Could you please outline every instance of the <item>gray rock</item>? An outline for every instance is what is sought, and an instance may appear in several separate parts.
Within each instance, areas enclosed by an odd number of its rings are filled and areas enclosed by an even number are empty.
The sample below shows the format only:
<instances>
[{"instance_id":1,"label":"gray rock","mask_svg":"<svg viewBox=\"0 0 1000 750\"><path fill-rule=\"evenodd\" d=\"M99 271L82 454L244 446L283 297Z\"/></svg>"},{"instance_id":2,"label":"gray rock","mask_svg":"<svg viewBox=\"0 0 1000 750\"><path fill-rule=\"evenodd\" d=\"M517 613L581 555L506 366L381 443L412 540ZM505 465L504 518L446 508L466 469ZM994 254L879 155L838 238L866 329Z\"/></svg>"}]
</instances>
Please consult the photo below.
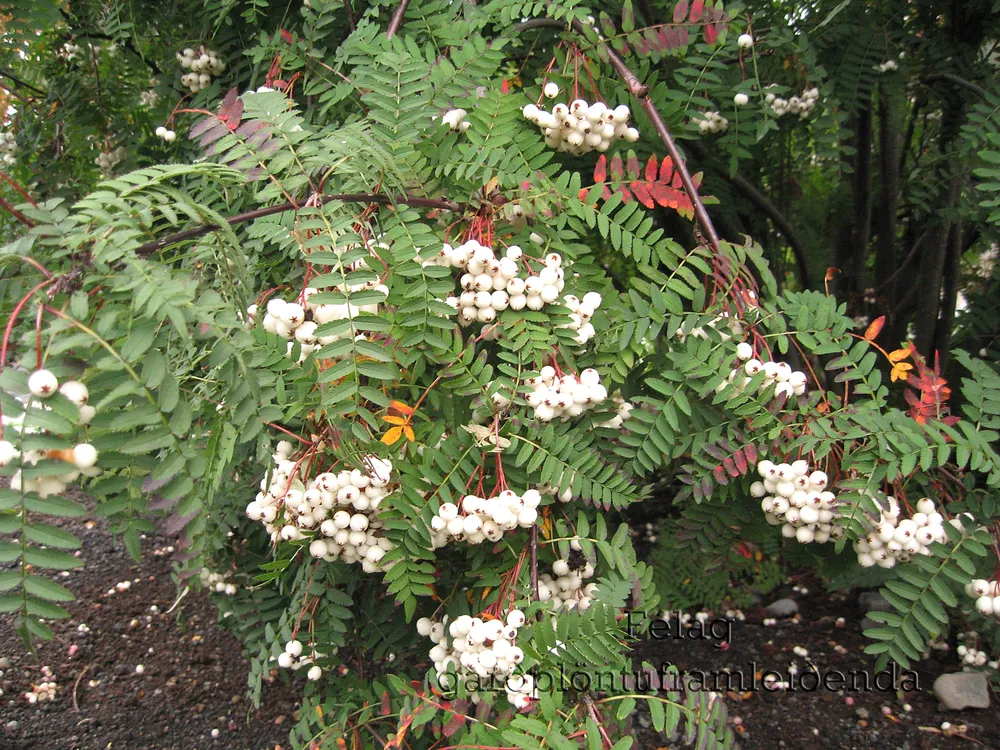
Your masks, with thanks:
<instances>
[{"instance_id":1,"label":"gray rock","mask_svg":"<svg viewBox=\"0 0 1000 750\"><path fill-rule=\"evenodd\" d=\"M990 707L990 697L987 677L982 672L959 672L961 673L943 674L936 679L933 686L933 691L936 696L946 708L954 710L969 708L979 708L984 709Z\"/></svg>"},{"instance_id":2,"label":"gray rock","mask_svg":"<svg viewBox=\"0 0 1000 750\"><path fill-rule=\"evenodd\" d=\"M0 657L0 669L6 670L11 668L11 662L9 658L5 657Z\"/></svg>"},{"instance_id":3,"label":"gray rock","mask_svg":"<svg viewBox=\"0 0 1000 750\"><path fill-rule=\"evenodd\" d=\"M787 598L783 598L773 602L766 607L766 612L769 616L777 618L786 617L790 617L798 612L798 606L794 599Z\"/></svg>"},{"instance_id":4,"label":"gray rock","mask_svg":"<svg viewBox=\"0 0 1000 750\"><path fill-rule=\"evenodd\" d=\"M859 609L864 613L873 611L892 612L894 609L878 590L864 591L859 595L858 602Z\"/></svg>"}]
</instances>

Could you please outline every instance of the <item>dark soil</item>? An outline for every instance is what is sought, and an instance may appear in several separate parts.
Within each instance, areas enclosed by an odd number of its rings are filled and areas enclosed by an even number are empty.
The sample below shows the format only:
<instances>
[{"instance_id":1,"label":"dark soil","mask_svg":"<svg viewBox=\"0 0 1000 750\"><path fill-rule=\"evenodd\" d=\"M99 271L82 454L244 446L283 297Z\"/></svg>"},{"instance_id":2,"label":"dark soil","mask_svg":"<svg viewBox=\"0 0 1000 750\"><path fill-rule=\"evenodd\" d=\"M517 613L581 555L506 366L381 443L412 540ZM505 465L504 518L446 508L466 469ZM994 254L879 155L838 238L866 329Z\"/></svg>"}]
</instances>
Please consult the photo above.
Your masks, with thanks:
<instances>
[{"instance_id":1,"label":"dark soil","mask_svg":"<svg viewBox=\"0 0 1000 750\"><path fill-rule=\"evenodd\" d=\"M247 663L236 640L217 626L215 609L205 596L190 594L169 614L178 590L171 577L170 540L150 533L143 542L143 562L136 564L100 521L72 520L65 526L82 539L86 567L54 579L69 585L79 598L67 606L73 618L51 623L58 640L39 644L38 657L26 654L8 616L0 617L0 654L11 666L0 666L0 750L202 750L253 750L287 748L288 727L294 722L299 688L276 680L265 688L261 711L253 709L246 697ZM935 676L958 668L954 652L934 652L918 672L919 689L902 694L875 690L724 691L730 717L743 748L837 749L874 748L917 750L982 747L1000 749L1000 713L995 710L954 712L942 709L930 691ZM755 669L783 672L793 660L802 674L812 662L821 673L874 673L873 660L861 654L868 640L861 634L856 596L827 597L817 583L806 596L783 589L764 602L786 595L798 600L801 614L770 627L762 626L763 609L747 613L747 622L734 622L728 647L719 650L714 639L656 640L645 636L635 654L656 667L667 661L684 670L742 672L748 685ZM30 705L23 695L42 679L41 666L51 668L59 688L54 702ZM650 730L647 710L636 715L637 750L672 747ZM943 721L968 727L964 737L942 735L939 729ZM107 593L125 579L133 583L128 591ZM797 645L809 650L806 659L791 652Z\"/></svg>"},{"instance_id":2,"label":"dark soil","mask_svg":"<svg viewBox=\"0 0 1000 750\"><path fill-rule=\"evenodd\" d=\"M961 670L954 651L936 651L915 670L919 689L897 693L886 675L881 684L889 690L864 689L863 672L875 679L874 658L862 653L869 641L861 632L857 595L827 595L818 584L807 585L808 595L793 593L789 586L765 599L764 604L786 595L797 600L800 614L767 627L763 626L764 609L746 613L746 622L733 622L730 645L720 650L715 639L655 640L647 636L635 653L658 669L664 660L692 673L742 672L747 690L740 692L738 679L728 683L737 690L728 690L723 677L717 684L726 699L729 714L742 748L798 748L842 750L866 748L916 750L959 748L1000 748L1000 714L994 706L985 710L950 711L941 706L930 690L937 675ZM755 671L777 670L784 677L791 662L797 664L799 678L813 664L821 675L831 675L837 688L835 672L847 675L846 689L826 689L804 679L797 690L771 691L750 684ZM664 745L649 728L639 734L642 750ZM964 736L947 736L939 730L943 722L968 727ZM791 652L797 645L808 650L805 659ZM649 727L649 718L639 715L639 727ZM856 690L850 689L851 672L856 673ZM705 675L706 689L712 689L712 675ZM726 631L720 623L715 632L721 635Z\"/></svg>"},{"instance_id":3,"label":"dark soil","mask_svg":"<svg viewBox=\"0 0 1000 750\"><path fill-rule=\"evenodd\" d=\"M167 539L150 533L142 542L143 560L137 565L119 541L112 539L103 521L89 522L77 519L63 525L81 539L85 567L52 578L70 587L78 600L65 605L73 617L49 623L58 638L38 645L37 657L26 652L9 615L0 616L0 657L9 660L10 667L0 666L0 750L201 750L255 750L285 748L299 691L276 680L265 688L261 708L255 711L246 696L248 664L237 640L216 625L216 610L205 594L190 594L168 615L177 595ZM43 679L41 666L50 668L59 687L54 702L29 704L24 694ZM128 591L107 593L123 580L133 582ZM82 623L90 632L78 631Z\"/></svg>"}]
</instances>

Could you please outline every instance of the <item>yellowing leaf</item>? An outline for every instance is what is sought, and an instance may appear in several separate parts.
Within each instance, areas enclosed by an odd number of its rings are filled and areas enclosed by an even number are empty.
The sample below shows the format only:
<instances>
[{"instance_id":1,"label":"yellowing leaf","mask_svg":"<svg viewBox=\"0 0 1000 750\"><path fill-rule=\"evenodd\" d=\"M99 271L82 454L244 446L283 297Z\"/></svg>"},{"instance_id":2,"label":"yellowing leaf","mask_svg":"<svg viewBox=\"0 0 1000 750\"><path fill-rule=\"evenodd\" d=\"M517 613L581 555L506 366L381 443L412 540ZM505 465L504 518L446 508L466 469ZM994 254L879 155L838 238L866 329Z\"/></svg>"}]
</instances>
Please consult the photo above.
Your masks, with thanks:
<instances>
[{"instance_id":1,"label":"yellowing leaf","mask_svg":"<svg viewBox=\"0 0 1000 750\"><path fill-rule=\"evenodd\" d=\"M395 425L403 425L407 424L407 419L403 417L393 416L383 416L382 419L384 422Z\"/></svg>"},{"instance_id":2,"label":"yellowing leaf","mask_svg":"<svg viewBox=\"0 0 1000 750\"><path fill-rule=\"evenodd\" d=\"M403 433L406 437L408 441L413 442L415 441L415 434L412 428L409 424L403 424L402 427Z\"/></svg>"},{"instance_id":3,"label":"yellowing leaf","mask_svg":"<svg viewBox=\"0 0 1000 750\"><path fill-rule=\"evenodd\" d=\"M399 426L396 426L387 431L380 441L388 445L392 445L397 442L403 433L403 427Z\"/></svg>"},{"instance_id":4,"label":"yellowing leaf","mask_svg":"<svg viewBox=\"0 0 1000 750\"><path fill-rule=\"evenodd\" d=\"M898 349L888 354L889 361L894 363L902 361L910 356L911 352L910 348L904 348L902 349Z\"/></svg>"}]
</instances>

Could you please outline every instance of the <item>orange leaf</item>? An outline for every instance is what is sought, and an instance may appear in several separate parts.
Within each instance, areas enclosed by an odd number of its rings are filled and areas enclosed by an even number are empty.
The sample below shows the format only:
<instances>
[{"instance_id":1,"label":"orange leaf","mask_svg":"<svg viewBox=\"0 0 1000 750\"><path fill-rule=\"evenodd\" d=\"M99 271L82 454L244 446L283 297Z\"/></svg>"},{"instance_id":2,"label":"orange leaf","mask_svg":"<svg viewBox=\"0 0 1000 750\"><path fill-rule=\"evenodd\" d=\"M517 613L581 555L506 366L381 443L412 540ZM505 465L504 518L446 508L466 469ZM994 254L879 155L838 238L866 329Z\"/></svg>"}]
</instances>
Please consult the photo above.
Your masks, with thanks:
<instances>
[{"instance_id":1,"label":"orange leaf","mask_svg":"<svg viewBox=\"0 0 1000 750\"><path fill-rule=\"evenodd\" d=\"M403 427L397 426L387 431L385 434L380 441L388 445L392 445L399 440L403 432Z\"/></svg>"},{"instance_id":2,"label":"orange leaf","mask_svg":"<svg viewBox=\"0 0 1000 750\"><path fill-rule=\"evenodd\" d=\"M889 361L894 363L899 362L909 357L911 353L911 349L907 347L908 348L898 349L888 354Z\"/></svg>"},{"instance_id":3,"label":"orange leaf","mask_svg":"<svg viewBox=\"0 0 1000 750\"><path fill-rule=\"evenodd\" d=\"M411 407L402 402L393 399L390 403L390 410L393 410L405 415L411 415L414 411L413 407Z\"/></svg>"},{"instance_id":4,"label":"orange leaf","mask_svg":"<svg viewBox=\"0 0 1000 750\"><path fill-rule=\"evenodd\" d=\"M891 382L895 382L897 380L901 380L905 381L908 375L905 369L901 368L899 364L895 364L892 369L890 375Z\"/></svg>"},{"instance_id":5,"label":"orange leaf","mask_svg":"<svg viewBox=\"0 0 1000 750\"><path fill-rule=\"evenodd\" d=\"M405 425L409 422L405 417L395 416L383 416L382 419L386 423L394 425Z\"/></svg>"},{"instance_id":6,"label":"orange leaf","mask_svg":"<svg viewBox=\"0 0 1000 750\"><path fill-rule=\"evenodd\" d=\"M404 424L402 427L403 433L406 437L408 441L413 442L415 441L415 436L414 432L412 428L409 424Z\"/></svg>"},{"instance_id":7,"label":"orange leaf","mask_svg":"<svg viewBox=\"0 0 1000 750\"><path fill-rule=\"evenodd\" d=\"M869 325L864 334L864 338L869 341L873 341L879 334L885 325L886 316L884 315L877 318Z\"/></svg>"}]
</instances>

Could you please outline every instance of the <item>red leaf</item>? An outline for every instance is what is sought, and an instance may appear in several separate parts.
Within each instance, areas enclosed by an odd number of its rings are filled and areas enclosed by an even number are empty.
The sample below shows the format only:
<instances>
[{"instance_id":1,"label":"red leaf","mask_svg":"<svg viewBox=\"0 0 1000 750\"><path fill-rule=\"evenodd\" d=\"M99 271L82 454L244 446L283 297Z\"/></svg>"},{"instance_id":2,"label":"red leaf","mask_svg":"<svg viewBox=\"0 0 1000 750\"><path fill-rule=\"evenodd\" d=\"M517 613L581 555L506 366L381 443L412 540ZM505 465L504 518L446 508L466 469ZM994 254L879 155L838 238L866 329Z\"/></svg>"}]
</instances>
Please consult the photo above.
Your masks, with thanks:
<instances>
[{"instance_id":1,"label":"red leaf","mask_svg":"<svg viewBox=\"0 0 1000 750\"><path fill-rule=\"evenodd\" d=\"M655 182L657 179L657 158L655 155L651 155L647 163L645 173L645 180L648 182Z\"/></svg>"},{"instance_id":2,"label":"red leaf","mask_svg":"<svg viewBox=\"0 0 1000 750\"><path fill-rule=\"evenodd\" d=\"M460 713L455 713L443 728L442 733L445 738L449 738L465 725L466 717Z\"/></svg>"},{"instance_id":3,"label":"red leaf","mask_svg":"<svg viewBox=\"0 0 1000 750\"><path fill-rule=\"evenodd\" d=\"M610 169L610 173L613 179L620 180L623 175L623 166L621 156L616 153L611 160Z\"/></svg>"},{"instance_id":4,"label":"red leaf","mask_svg":"<svg viewBox=\"0 0 1000 750\"><path fill-rule=\"evenodd\" d=\"M758 459L758 454L754 445L752 444L748 444L742 449L745 454L747 459L750 464L756 464Z\"/></svg>"},{"instance_id":5,"label":"red leaf","mask_svg":"<svg viewBox=\"0 0 1000 750\"><path fill-rule=\"evenodd\" d=\"M658 205L669 208L674 208L676 204L671 198L672 192L665 186L659 183L649 183L650 193Z\"/></svg>"},{"instance_id":6,"label":"red leaf","mask_svg":"<svg viewBox=\"0 0 1000 750\"><path fill-rule=\"evenodd\" d=\"M291 45L293 42L293 38L291 34L286 30L282 28L281 33L282 40L287 44Z\"/></svg>"},{"instance_id":7,"label":"red leaf","mask_svg":"<svg viewBox=\"0 0 1000 750\"><path fill-rule=\"evenodd\" d=\"M647 183L639 181L635 181L630 184L630 187L641 204L648 208L652 208L656 205L650 191L650 185Z\"/></svg>"},{"instance_id":8,"label":"red leaf","mask_svg":"<svg viewBox=\"0 0 1000 750\"><path fill-rule=\"evenodd\" d=\"M606 201L610 199L613 195L612 190L605 184L602 191L602 199Z\"/></svg>"},{"instance_id":9,"label":"red leaf","mask_svg":"<svg viewBox=\"0 0 1000 750\"><path fill-rule=\"evenodd\" d=\"M738 471L732 458L726 458L723 462L723 466L730 475L735 478L739 476L740 472Z\"/></svg>"},{"instance_id":10,"label":"red leaf","mask_svg":"<svg viewBox=\"0 0 1000 750\"><path fill-rule=\"evenodd\" d=\"M595 165L594 176L595 183L602 183L606 181L607 163L606 155L601 154Z\"/></svg>"},{"instance_id":11,"label":"red leaf","mask_svg":"<svg viewBox=\"0 0 1000 750\"><path fill-rule=\"evenodd\" d=\"M391 705L390 696L387 691L383 691L380 708L382 716L388 716L391 712Z\"/></svg>"},{"instance_id":12,"label":"red leaf","mask_svg":"<svg viewBox=\"0 0 1000 750\"><path fill-rule=\"evenodd\" d=\"M681 23L687 18L689 6L687 0L680 0L675 6L673 12L673 23Z\"/></svg>"},{"instance_id":13,"label":"red leaf","mask_svg":"<svg viewBox=\"0 0 1000 750\"><path fill-rule=\"evenodd\" d=\"M745 474L748 469L748 463L743 450L735 452L734 457L735 463L741 474Z\"/></svg>"},{"instance_id":14,"label":"red leaf","mask_svg":"<svg viewBox=\"0 0 1000 750\"><path fill-rule=\"evenodd\" d=\"M704 30L705 42L710 45L715 44L718 38L718 31L715 25L706 25Z\"/></svg>"},{"instance_id":15,"label":"red leaf","mask_svg":"<svg viewBox=\"0 0 1000 750\"><path fill-rule=\"evenodd\" d=\"M659 176L659 181L665 184L669 184L673 171L673 167L672 158L666 155L663 159L660 165Z\"/></svg>"},{"instance_id":16,"label":"red leaf","mask_svg":"<svg viewBox=\"0 0 1000 750\"><path fill-rule=\"evenodd\" d=\"M694 0L691 6L689 17L691 22L696 23L701 19L704 7L704 0Z\"/></svg>"},{"instance_id":17,"label":"red leaf","mask_svg":"<svg viewBox=\"0 0 1000 750\"><path fill-rule=\"evenodd\" d=\"M729 478L724 470L722 465L717 465L713 471L713 475L717 483L723 485L728 485Z\"/></svg>"},{"instance_id":18,"label":"red leaf","mask_svg":"<svg viewBox=\"0 0 1000 750\"><path fill-rule=\"evenodd\" d=\"M623 196L623 203L627 203L632 200L633 196L626 184L622 184L620 187L620 190Z\"/></svg>"},{"instance_id":19,"label":"red leaf","mask_svg":"<svg viewBox=\"0 0 1000 750\"><path fill-rule=\"evenodd\" d=\"M510 84L508 80L504 78L501 85L501 94L505 94L509 93L510 89Z\"/></svg>"},{"instance_id":20,"label":"red leaf","mask_svg":"<svg viewBox=\"0 0 1000 750\"><path fill-rule=\"evenodd\" d=\"M640 178L640 168L638 160L635 154L630 151L627 158L626 165L627 172L630 178L634 180Z\"/></svg>"},{"instance_id":21,"label":"red leaf","mask_svg":"<svg viewBox=\"0 0 1000 750\"><path fill-rule=\"evenodd\" d=\"M883 328L887 317L884 315L875 319L868 327L865 332L864 337L867 341L873 341L876 339Z\"/></svg>"}]
</instances>

